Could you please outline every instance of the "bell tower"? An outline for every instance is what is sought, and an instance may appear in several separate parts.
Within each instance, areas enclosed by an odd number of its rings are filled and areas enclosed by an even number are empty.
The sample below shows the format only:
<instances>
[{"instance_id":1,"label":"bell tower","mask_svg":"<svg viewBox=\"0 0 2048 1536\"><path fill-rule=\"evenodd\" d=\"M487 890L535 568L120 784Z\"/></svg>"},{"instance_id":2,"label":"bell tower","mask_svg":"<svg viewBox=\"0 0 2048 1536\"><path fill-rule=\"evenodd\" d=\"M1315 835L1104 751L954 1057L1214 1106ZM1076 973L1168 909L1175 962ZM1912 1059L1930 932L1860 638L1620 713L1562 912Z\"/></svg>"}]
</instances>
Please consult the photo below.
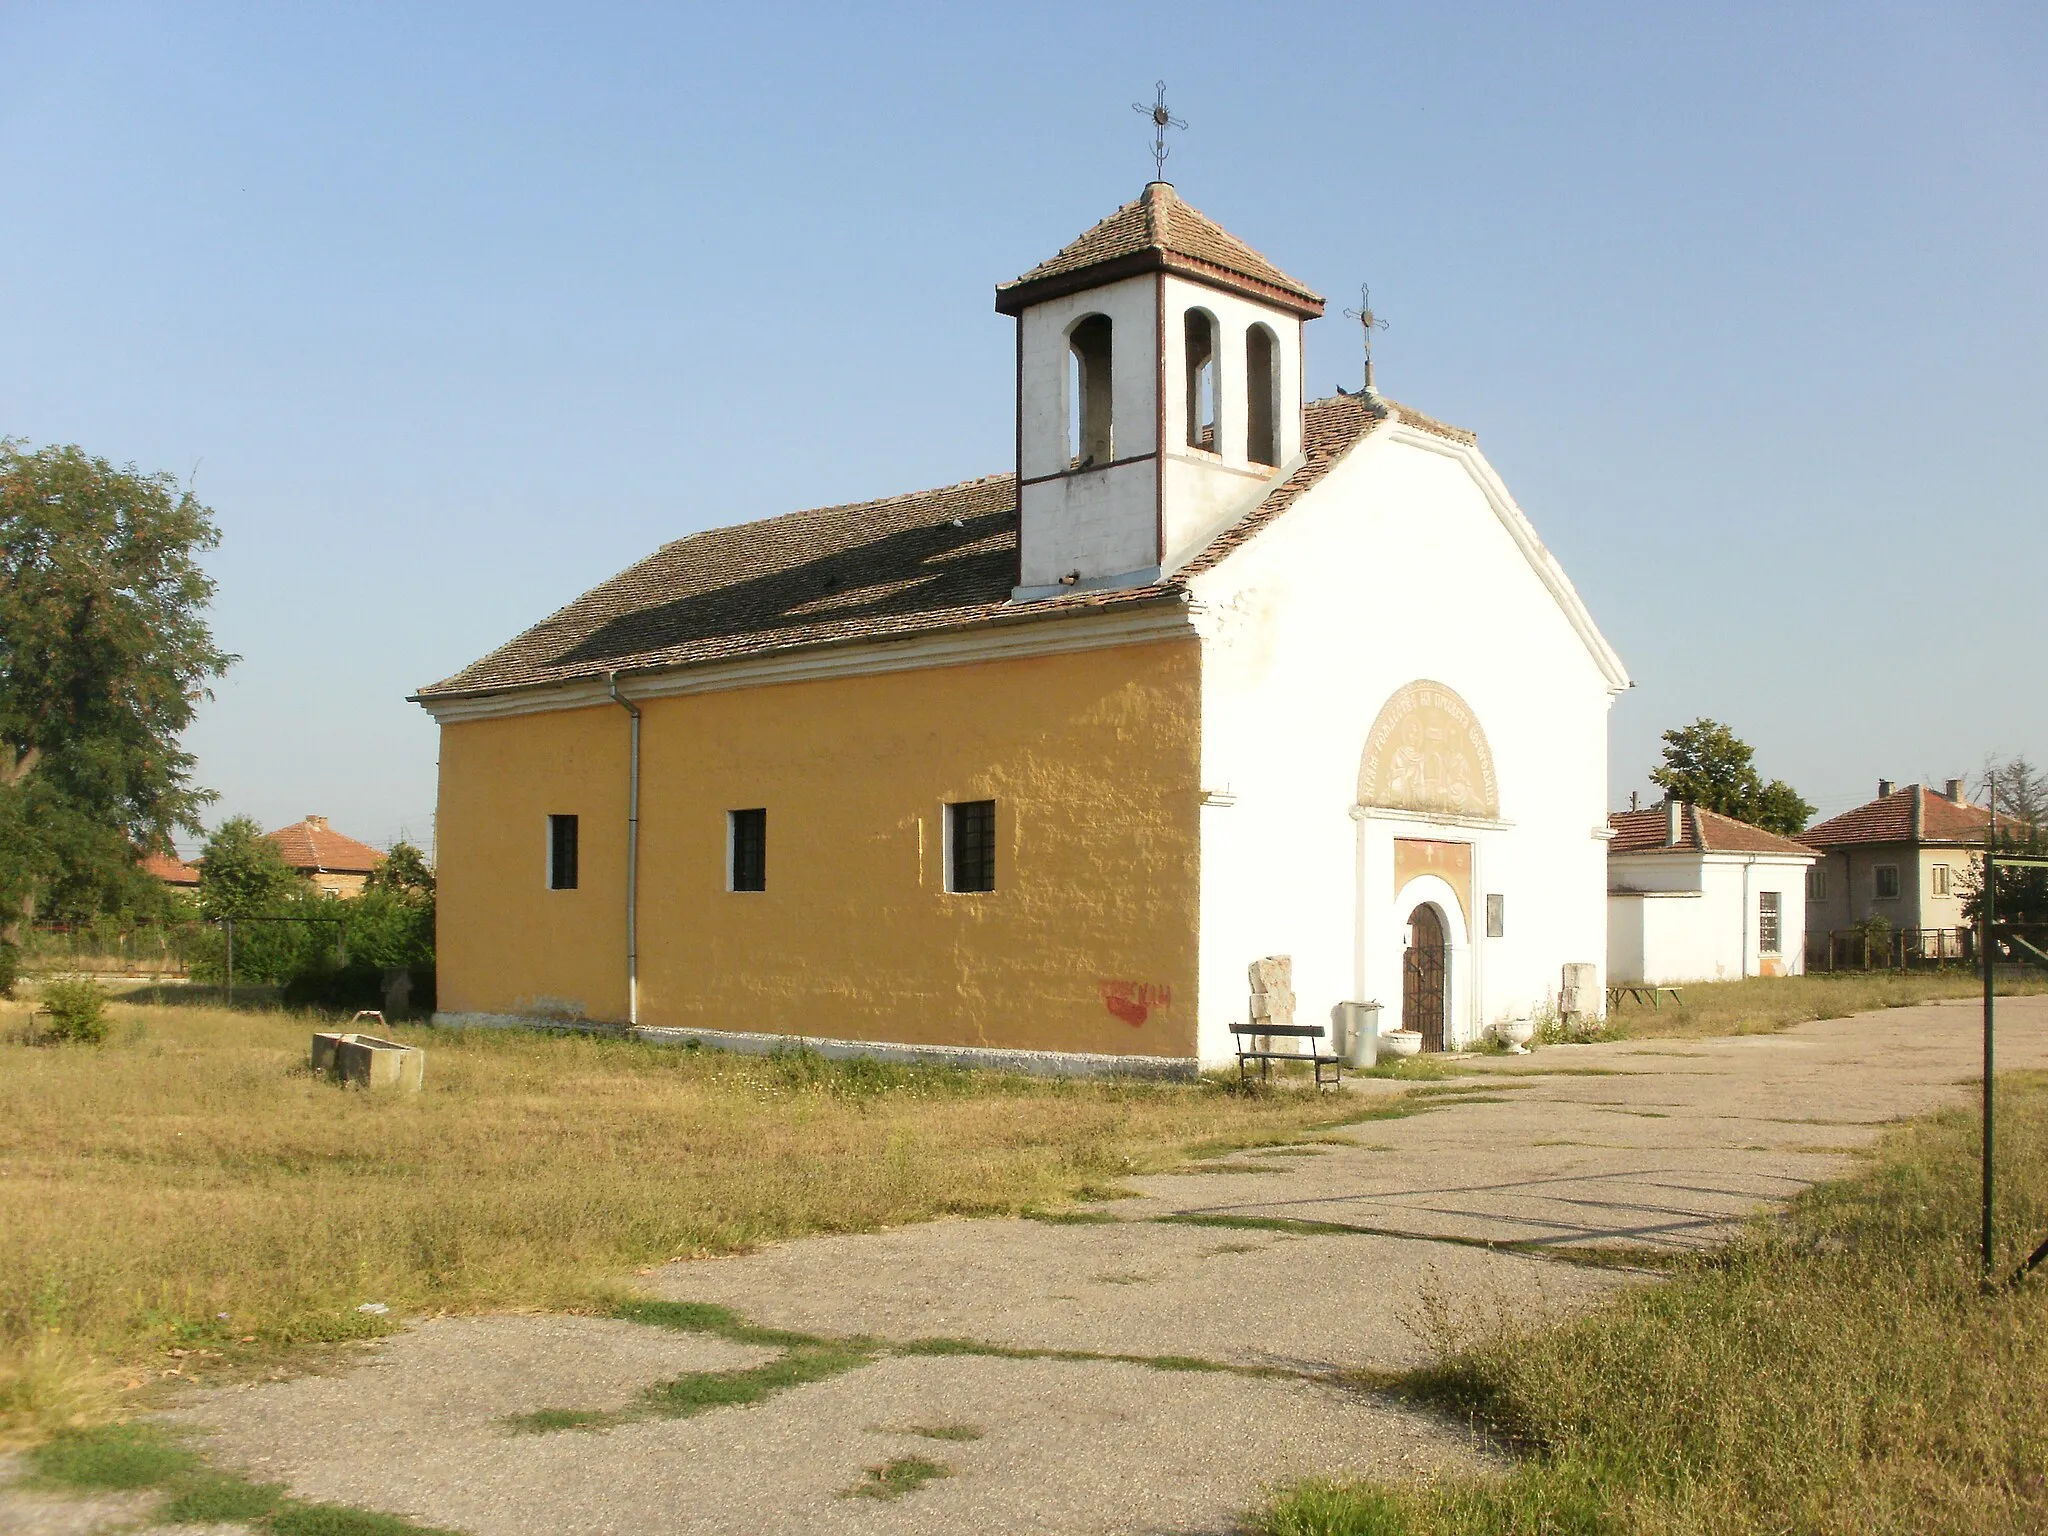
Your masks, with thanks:
<instances>
[{"instance_id":1,"label":"bell tower","mask_svg":"<svg viewBox=\"0 0 2048 1536\"><path fill-rule=\"evenodd\" d=\"M1322 315L1324 300L1178 198L1171 184L1158 181L1055 255L996 291L996 308L1017 320L1017 433L1021 601L1082 589L1145 586L1177 568L1244 513L1300 459L1302 430L1302 334L1305 321Z\"/></svg>"}]
</instances>

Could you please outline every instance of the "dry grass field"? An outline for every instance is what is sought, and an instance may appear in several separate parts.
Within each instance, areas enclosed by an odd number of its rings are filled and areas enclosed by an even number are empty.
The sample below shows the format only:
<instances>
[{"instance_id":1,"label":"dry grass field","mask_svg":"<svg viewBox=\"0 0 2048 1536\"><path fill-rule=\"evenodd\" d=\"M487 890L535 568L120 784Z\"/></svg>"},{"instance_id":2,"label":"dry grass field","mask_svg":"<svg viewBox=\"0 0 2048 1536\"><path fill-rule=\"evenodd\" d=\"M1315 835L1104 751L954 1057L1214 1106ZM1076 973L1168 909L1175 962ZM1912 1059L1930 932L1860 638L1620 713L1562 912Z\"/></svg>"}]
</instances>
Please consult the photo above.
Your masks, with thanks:
<instances>
[{"instance_id":1,"label":"dry grass field","mask_svg":"<svg viewBox=\"0 0 2048 1536\"><path fill-rule=\"evenodd\" d=\"M1939 999L1981 997L1982 976L1964 970L1860 973L1844 972L1685 985L1683 1006L1665 998L1656 1009L1626 999L1609 1018L1609 1037L1641 1038L1718 1036L1773 1032L1807 1020L1844 1017L1879 1009L1908 1006ZM1999 995L2037 994L2048 990L2048 976L1999 981Z\"/></svg>"},{"instance_id":2,"label":"dry grass field","mask_svg":"<svg viewBox=\"0 0 2048 1536\"><path fill-rule=\"evenodd\" d=\"M864 1229L944 1215L1019 1212L1109 1190L1121 1175L1173 1165L1191 1147L1283 1141L1359 1106L1292 1090L1241 1098L1216 1086L1054 1081L799 1058L748 1058L583 1036L397 1030L429 1051L424 1093L399 1097L347 1091L311 1077L305 1063L313 1019L279 1012L116 1004L111 1039L102 1047L0 1044L0 1434L34 1435L118 1413L135 1389L173 1370L191 1375L389 1327L360 1305L382 1303L391 1319L445 1309L582 1307L638 1266L806 1233ZM0 1004L0 1036L19 1030L26 1008Z\"/></svg>"}]
</instances>

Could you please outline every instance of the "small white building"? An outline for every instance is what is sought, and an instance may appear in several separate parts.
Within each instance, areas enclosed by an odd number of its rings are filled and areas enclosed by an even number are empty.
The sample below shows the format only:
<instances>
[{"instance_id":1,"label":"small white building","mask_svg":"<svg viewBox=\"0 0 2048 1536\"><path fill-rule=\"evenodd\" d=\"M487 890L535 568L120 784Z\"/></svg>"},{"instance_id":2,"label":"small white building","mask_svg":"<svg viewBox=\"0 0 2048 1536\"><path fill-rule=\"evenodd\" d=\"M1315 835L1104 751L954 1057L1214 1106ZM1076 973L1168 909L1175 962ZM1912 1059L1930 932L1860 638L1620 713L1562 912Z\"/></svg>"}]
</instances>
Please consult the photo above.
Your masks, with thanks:
<instances>
[{"instance_id":1,"label":"small white building","mask_svg":"<svg viewBox=\"0 0 2048 1536\"><path fill-rule=\"evenodd\" d=\"M1744 822L1674 799L1649 809L1611 814L1613 837L1608 846L1608 978L1611 984L1662 984L1798 974L1803 970L1806 873L1820 855L1802 844Z\"/></svg>"}]
</instances>

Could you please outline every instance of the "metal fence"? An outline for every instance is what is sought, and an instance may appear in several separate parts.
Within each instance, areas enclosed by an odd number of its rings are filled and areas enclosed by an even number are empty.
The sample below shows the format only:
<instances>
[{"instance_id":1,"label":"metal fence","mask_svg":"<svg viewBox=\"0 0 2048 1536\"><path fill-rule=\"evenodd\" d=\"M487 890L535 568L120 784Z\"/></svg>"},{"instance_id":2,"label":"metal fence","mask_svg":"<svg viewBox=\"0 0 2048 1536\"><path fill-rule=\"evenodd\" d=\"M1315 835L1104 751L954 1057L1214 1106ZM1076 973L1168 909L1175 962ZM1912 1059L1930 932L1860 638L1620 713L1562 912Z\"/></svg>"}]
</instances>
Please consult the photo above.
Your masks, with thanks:
<instances>
[{"instance_id":1,"label":"metal fence","mask_svg":"<svg viewBox=\"0 0 2048 1536\"><path fill-rule=\"evenodd\" d=\"M1907 970L1944 967L1977 967L1980 938L1974 927L1884 929L1855 927L1805 935L1805 969L1809 972ZM2048 950L2048 925L2000 925L1994 934L2000 964L2025 958L2024 953L2015 953L2011 940L2017 937L2037 949Z\"/></svg>"},{"instance_id":2,"label":"metal fence","mask_svg":"<svg viewBox=\"0 0 2048 1536\"><path fill-rule=\"evenodd\" d=\"M181 979L189 976L192 958L204 925L193 923L130 926L106 925L35 924L26 934L20 948L21 969L28 974L64 974Z\"/></svg>"}]
</instances>

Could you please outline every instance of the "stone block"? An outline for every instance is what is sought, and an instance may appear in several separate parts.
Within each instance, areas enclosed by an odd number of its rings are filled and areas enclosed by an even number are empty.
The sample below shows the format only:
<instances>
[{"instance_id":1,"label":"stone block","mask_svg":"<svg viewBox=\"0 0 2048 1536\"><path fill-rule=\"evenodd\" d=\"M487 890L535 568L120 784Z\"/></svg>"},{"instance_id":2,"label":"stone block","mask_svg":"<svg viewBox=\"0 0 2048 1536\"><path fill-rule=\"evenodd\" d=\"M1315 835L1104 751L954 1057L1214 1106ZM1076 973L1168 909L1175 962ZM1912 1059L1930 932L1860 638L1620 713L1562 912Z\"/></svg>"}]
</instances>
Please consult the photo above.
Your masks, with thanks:
<instances>
[{"instance_id":1,"label":"stone block","mask_svg":"<svg viewBox=\"0 0 2048 1536\"><path fill-rule=\"evenodd\" d=\"M1252 1022L1290 1025L1294 1023L1295 997L1291 982L1291 956L1270 956L1254 961L1248 968L1250 991L1250 1017Z\"/></svg>"},{"instance_id":2,"label":"stone block","mask_svg":"<svg viewBox=\"0 0 2048 1536\"><path fill-rule=\"evenodd\" d=\"M1563 965L1558 1011L1568 1020L1584 1020L1600 1016L1604 1000L1598 983L1599 969L1594 963L1574 962Z\"/></svg>"},{"instance_id":3,"label":"stone block","mask_svg":"<svg viewBox=\"0 0 2048 1536\"><path fill-rule=\"evenodd\" d=\"M371 1090L419 1091L423 1085L424 1052L419 1049L369 1035L352 1034L340 1037L335 1053L336 1069L341 1082Z\"/></svg>"},{"instance_id":4,"label":"stone block","mask_svg":"<svg viewBox=\"0 0 2048 1536\"><path fill-rule=\"evenodd\" d=\"M349 1037L339 1032L315 1032L312 1037L310 1055L311 1070L317 1075L325 1075L334 1071L337 1048L342 1040Z\"/></svg>"}]
</instances>

